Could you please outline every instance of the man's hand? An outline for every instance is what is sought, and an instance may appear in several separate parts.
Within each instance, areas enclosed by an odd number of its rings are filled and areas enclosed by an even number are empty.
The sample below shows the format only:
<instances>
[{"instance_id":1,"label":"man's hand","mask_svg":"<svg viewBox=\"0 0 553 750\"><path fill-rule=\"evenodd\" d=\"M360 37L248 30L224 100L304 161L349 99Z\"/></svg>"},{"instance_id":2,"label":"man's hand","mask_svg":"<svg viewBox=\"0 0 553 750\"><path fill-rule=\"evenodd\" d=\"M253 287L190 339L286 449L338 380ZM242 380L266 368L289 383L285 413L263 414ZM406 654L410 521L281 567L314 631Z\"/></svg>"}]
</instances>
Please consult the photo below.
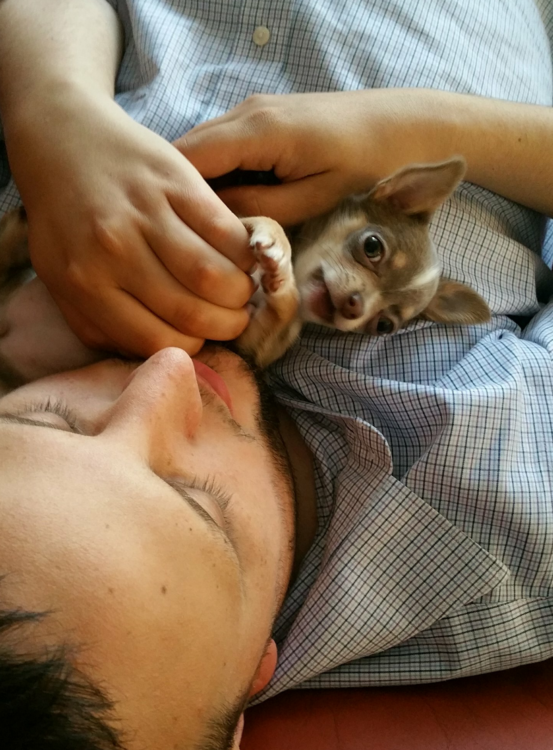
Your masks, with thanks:
<instances>
[{"instance_id":1,"label":"man's hand","mask_svg":"<svg viewBox=\"0 0 553 750\"><path fill-rule=\"evenodd\" d=\"M389 98L379 92L362 91L312 94L270 95L252 96L224 115L195 127L176 142L176 146L206 178L215 178L235 170L273 171L282 183L275 186L260 185L226 188L218 192L226 204L239 214L248 216L267 215L286 225L297 223L330 209L343 197L354 192L365 190L385 174L398 148L387 150L388 140L393 138L389 120Z\"/></svg>"},{"instance_id":2,"label":"man's hand","mask_svg":"<svg viewBox=\"0 0 553 750\"><path fill-rule=\"evenodd\" d=\"M106 0L1 0L0 11L0 108L11 169L28 212L31 254L34 265L76 333L89 345L146 356L165 346L179 346L194 354L206 338L225 339L235 338L248 323L245 307L254 286L246 272L252 264L246 229L205 183L193 166L167 142L131 120L113 101L115 77L123 47L123 32L117 15Z\"/></svg>"},{"instance_id":3,"label":"man's hand","mask_svg":"<svg viewBox=\"0 0 553 750\"><path fill-rule=\"evenodd\" d=\"M329 210L348 194L367 191L378 181L409 163L442 161L456 154L463 155L468 165L466 180L553 217L553 192L551 188L551 159L543 156L553 154L553 113L550 106L530 105L429 89L402 89L382 88L362 91L252 96L224 115L194 128L177 141L176 145L205 178L216 178L236 170L273 171L282 183L278 185L245 185L219 190L218 194L231 209L244 216L266 215L286 225L295 224Z\"/></svg>"},{"instance_id":4,"label":"man's hand","mask_svg":"<svg viewBox=\"0 0 553 750\"><path fill-rule=\"evenodd\" d=\"M166 346L179 346L194 354L207 338L225 340L237 337L249 322L245 306L254 288L247 272L253 263L246 229L213 192L192 165L169 143L133 121L109 98L63 92L47 107L51 115L30 141L22 127L9 141L11 165L28 212L30 253L34 267L51 292L73 330L87 345L147 356Z\"/></svg>"}]
</instances>

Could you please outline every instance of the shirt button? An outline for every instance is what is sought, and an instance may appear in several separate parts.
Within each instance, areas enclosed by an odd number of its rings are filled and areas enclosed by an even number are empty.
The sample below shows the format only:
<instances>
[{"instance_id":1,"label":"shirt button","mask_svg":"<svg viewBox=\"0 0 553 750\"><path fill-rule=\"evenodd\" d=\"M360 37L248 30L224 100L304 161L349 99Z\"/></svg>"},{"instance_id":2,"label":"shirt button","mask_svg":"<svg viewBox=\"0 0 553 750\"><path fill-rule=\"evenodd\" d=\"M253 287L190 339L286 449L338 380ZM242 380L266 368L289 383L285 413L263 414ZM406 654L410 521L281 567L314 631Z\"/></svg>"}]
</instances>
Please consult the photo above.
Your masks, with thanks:
<instances>
[{"instance_id":1,"label":"shirt button","mask_svg":"<svg viewBox=\"0 0 553 750\"><path fill-rule=\"evenodd\" d=\"M258 26L254 31L252 37L253 41L256 45L261 47L266 45L270 39L270 32L268 28L264 26Z\"/></svg>"}]
</instances>

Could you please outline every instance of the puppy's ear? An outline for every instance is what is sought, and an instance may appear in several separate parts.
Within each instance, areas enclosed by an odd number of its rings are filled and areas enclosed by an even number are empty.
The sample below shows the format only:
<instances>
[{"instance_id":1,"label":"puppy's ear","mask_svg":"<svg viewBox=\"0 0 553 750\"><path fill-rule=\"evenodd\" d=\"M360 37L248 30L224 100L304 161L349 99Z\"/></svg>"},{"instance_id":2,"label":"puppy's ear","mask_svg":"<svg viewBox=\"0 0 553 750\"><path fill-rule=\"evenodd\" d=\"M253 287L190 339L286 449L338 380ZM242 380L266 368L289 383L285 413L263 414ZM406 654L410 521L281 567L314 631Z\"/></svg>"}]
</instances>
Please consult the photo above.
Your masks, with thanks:
<instances>
[{"instance_id":1,"label":"puppy's ear","mask_svg":"<svg viewBox=\"0 0 553 750\"><path fill-rule=\"evenodd\" d=\"M461 283L447 279L442 277L435 295L427 307L418 317L445 324L452 324L469 325L488 321L492 315L486 302L479 294L469 287Z\"/></svg>"},{"instance_id":2,"label":"puppy's ear","mask_svg":"<svg viewBox=\"0 0 553 750\"><path fill-rule=\"evenodd\" d=\"M429 221L432 214L453 192L464 176L466 169L466 162L462 157L457 156L443 162L430 164L413 164L399 170L389 177L379 181L367 196L376 202L386 204L391 208L407 215L416 216L424 221Z\"/></svg>"}]
</instances>

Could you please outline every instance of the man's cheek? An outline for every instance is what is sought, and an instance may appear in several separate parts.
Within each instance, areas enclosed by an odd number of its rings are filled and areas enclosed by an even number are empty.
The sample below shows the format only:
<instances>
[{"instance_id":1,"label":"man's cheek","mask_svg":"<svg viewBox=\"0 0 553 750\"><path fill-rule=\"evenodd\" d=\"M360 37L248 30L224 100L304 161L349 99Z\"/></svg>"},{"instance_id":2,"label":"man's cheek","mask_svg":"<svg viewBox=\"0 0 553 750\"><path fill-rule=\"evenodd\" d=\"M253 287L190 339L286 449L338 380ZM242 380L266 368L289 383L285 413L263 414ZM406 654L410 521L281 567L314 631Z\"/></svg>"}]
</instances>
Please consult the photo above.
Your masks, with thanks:
<instances>
[{"instance_id":1,"label":"man's cheek","mask_svg":"<svg viewBox=\"0 0 553 750\"><path fill-rule=\"evenodd\" d=\"M84 366L95 362L102 358L102 355L85 347L64 323L37 320L20 327L12 326L9 333L0 341L0 354L21 377L25 383L55 373Z\"/></svg>"},{"instance_id":2,"label":"man's cheek","mask_svg":"<svg viewBox=\"0 0 553 750\"><path fill-rule=\"evenodd\" d=\"M67 325L55 303L42 283L38 279L34 279L17 290L9 302L5 314L7 332L0 342L0 352L2 356L21 377L26 382L65 370L78 368L98 361L102 355L85 347Z\"/></svg>"}]
</instances>

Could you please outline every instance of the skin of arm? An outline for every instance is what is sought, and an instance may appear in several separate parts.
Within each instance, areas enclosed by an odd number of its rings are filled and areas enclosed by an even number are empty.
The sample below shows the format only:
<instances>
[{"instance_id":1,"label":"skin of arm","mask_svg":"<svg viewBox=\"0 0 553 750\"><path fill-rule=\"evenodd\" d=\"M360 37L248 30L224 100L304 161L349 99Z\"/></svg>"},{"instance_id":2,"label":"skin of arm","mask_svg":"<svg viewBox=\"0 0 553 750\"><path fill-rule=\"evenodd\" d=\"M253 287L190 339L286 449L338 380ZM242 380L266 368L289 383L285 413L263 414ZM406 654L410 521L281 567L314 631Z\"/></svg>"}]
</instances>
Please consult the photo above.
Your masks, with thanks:
<instances>
[{"instance_id":1,"label":"skin of arm","mask_svg":"<svg viewBox=\"0 0 553 750\"><path fill-rule=\"evenodd\" d=\"M0 103L3 112L12 113L15 118L29 97L49 96L50 91L43 88L44 83L50 84L55 95L56 86L85 80L89 90L113 96L115 79L122 52L122 30L117 15L111 6L103 0L75 0L69 3L58 0L45 0L39 3L29 0L4 0L0 5L0 43L3 53L3 63L0 72ZM38 69L38 62L48 65L46 71ZM28 23L32 12L34 23Z\"/></svg>"},{"instance_id":2,"label":"skin of arm","mask_svg":"<svg viewBox=\"0 0 553 750\"><path fill-rule=\"evenodd\" d=\"M293 224L328 210L346 195L370 189L376 182L408 163L440 161L456 154L462 154L468 162L467 180L547 215L553 216L553 109L545 106L524 104L428 89L376 89L360 91L251 97L223 116L197 126L176 142L177 146L207 179L236 170L273 170L283 183L275 186L244 186L223 189L218 195L235 211L248 215L254 208L285 224Z\"/></svg>"},{"instance_id":3,"label":"skin of arm","mask_svg":"<svg viewBox=\"0 0 553 750\"><path fill-rule=\"evenodd\" d=\"M0 7L0 107L11 170L28 212L30 250L33 264L75 332L87 345L145 356L167 346L178 346L194 354L206 338L227 339L236 337L248 323L245 306L253 290L252 281L246 272L253 263L243 225L216 196L191 164L166 141L130 119L113 100L115 78L122 50L122 33L117 15L105 0L1 0Z\"/></svg>"}]
</instances>

